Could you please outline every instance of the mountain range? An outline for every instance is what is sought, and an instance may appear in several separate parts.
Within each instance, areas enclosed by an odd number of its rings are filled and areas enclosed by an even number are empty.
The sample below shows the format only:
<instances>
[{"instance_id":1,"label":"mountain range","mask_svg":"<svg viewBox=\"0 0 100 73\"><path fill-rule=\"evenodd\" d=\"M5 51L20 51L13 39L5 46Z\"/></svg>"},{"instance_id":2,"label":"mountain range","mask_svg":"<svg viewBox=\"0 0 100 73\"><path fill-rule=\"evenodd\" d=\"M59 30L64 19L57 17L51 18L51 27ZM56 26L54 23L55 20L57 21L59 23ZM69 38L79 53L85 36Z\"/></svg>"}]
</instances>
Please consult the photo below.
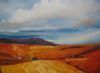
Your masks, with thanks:
<instances>
[{"instance_id":1,"label":"mountain range","mask_svg":"<svg viewBox=\"0 0 100 73\"><path fill-rule=\"evenodd\" d=\"M40 38L0 38L0 43L4 43L13 44L27 44L40 45L48 45L53 46L57 44L55 44Z\"/></svg>"}]
</instances>

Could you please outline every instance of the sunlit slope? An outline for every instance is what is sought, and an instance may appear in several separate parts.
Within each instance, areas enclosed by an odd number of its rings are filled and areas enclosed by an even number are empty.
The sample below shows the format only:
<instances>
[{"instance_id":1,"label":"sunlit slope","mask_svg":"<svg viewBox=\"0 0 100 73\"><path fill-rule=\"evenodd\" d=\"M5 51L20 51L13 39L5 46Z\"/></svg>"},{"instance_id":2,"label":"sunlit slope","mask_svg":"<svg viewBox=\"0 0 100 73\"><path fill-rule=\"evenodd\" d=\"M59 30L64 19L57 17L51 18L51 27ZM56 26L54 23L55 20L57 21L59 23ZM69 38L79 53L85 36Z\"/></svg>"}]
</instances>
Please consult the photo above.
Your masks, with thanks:
<instances>
[{"instance_id":1,"label":"sunlit slope","mask_svg":"<svg viewBox=\"0 0 100 73\"><path fill-rule=\"evenodd\" d=\"M96 51L91 52L84 55L83 54L83 58L76 58L72 59L74 58L70 59L65 59L66 63L69 63L75 67L79 68L88 73L100 73L100 50L96 50Z\"/></svg>"},{"instance_id":2,"label":"sunlit slope","mask_svg":"<svg viewBox=\"0 0 100 73\"><path fill-rule=\"evenodd\" d=\"M2 66L2 70L1 68L2 72L0 73L85 73L83 71L79 70L76 68L70 65L64 63L64 62L56 60L38 60L36 61L30 62L18 64L16 65Z\"/></svg>"},{"instance_id":3,"label":"sunlit slope","mask_svg":"<svg viewBox=\"0 0 100 73\"><path fill-rule=\"evenodd\" d=\"M92 51L97 50L98 50L99 46L98 48L98 45L90 45L92 46L85 45L81 46L83 45L79 46L81 45L73 45L75 46L69 45L61 45L53 46L37 45L31 45L15 44L0 44L0 61L3 61L0 63L4 62L3 63L8 61L12 63L11 59L12 60L15 61L17 64L17 61L27 61L34 60L34 58L37 59L60 59L71 58L75 58L83 56L81 55L84 54L85 54Z\"/></svg>"},{"instance_id":4,"label":"sunlit slope","mask_svg":"<svg viewBox=\"0 0 100 73\"><path fill-rule=\"evenodd\" d=\"M75 45L77 46L74 46L70 45L72 46L68 45L59 45L57 46L31 46L30 49L29 54L33 57L35 57L39 59L61 59L68 58L72 58L79 57L83 52L83 54L89 51L95 50L96 46L92 45L91 46L85 45L87 46L83 45L85 46L79 46Z\"/></svg>"}]
</instances>

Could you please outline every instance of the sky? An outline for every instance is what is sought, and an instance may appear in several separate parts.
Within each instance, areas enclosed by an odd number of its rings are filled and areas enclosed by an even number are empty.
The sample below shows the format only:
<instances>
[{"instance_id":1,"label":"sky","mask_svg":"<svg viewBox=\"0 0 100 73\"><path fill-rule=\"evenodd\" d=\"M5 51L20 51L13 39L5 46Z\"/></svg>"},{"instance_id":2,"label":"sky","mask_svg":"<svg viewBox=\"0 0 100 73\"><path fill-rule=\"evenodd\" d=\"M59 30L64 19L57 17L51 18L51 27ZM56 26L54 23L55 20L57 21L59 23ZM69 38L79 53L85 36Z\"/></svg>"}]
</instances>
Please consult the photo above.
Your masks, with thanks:
<instances>
[{"instance_id":1,"label":"sky","mask_svg":"<svg viewBox=\"0 0 100 73\"><path fill-rule=\"evenodd\" d=\"M95 43L100 42L100 0L0 0L0 37L8 38L12 38L23 37L23 38L28 37L42 38L55 43L62 44L78 44L91 43Z\"/></svg>"}]
</instances>

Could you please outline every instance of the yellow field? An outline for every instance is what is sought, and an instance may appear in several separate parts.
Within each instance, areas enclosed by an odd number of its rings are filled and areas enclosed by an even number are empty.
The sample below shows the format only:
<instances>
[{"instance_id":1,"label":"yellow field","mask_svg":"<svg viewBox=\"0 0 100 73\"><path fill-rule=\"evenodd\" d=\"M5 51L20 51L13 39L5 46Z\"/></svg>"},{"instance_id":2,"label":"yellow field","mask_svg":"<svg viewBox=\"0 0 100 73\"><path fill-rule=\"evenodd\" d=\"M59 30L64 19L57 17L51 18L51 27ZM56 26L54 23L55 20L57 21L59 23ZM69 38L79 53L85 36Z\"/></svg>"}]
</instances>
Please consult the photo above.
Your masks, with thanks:
<instances>
[{"instance_id":1,"label":"yellow field","mask_svg":"<svg viewBox=\"0 0 100 73\"><path fill-rule=\"evenodd\" d=\"M33 61L19 64L6 66L2 66L1 71L1 73L85 73L72 66L68 64L65 64L64 62L57 60L36 60L38 61Z\"/></svg>"}]
</instances>

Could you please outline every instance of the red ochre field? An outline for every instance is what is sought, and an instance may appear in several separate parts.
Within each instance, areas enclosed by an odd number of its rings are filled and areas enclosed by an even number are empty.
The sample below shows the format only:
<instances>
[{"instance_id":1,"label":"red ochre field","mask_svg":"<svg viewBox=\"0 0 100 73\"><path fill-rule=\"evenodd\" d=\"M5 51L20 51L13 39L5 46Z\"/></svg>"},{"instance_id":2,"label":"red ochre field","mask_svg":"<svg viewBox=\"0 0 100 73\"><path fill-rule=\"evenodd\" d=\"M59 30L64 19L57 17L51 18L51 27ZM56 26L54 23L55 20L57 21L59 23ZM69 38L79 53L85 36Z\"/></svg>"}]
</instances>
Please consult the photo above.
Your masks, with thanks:
<instances>
[{"instance_id":1,"label":"red ochre field","mask_svg":"<svg viewBox=\"0 0 100 73\"><path fill-rule=\"evenodd\" d=\"M100 44L95 44L79 45L58 45L54 46L40 45L30 45L24 44L26 45L20 44L0 44L0 63L1 73L100 73Z\"/></svg>"}]
</instances>

